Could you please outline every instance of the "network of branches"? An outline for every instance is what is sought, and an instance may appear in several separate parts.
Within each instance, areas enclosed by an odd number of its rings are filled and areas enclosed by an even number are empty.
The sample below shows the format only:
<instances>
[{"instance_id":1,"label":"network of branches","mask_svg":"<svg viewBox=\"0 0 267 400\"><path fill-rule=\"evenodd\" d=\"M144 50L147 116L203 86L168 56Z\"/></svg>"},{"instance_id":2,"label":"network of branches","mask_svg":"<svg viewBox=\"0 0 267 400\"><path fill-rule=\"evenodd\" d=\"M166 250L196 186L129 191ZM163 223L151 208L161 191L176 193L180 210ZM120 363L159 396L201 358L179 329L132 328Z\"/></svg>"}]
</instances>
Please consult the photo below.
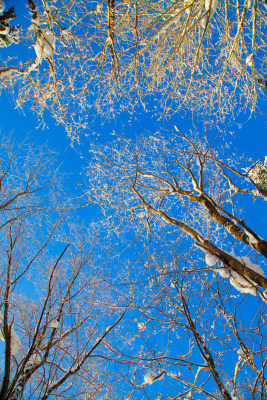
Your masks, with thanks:
<instances>
[{"instance_id":1,"label":"network of branches","mask_svg":"<svg viewBox=\"0 0 267 400\"><path fill-rule=\"evenodd\" d=\"M105 1L40 1L28 0L30 25L24 24L19 46L29 46L29 56L23 60L10 57L2 62L0 73L3 88L18 85L17 103L21 106L28 101L41 117L47 107L57 121L65 125L70 136L77 137L79 130L86 127L89 109L107 117L125 110L131 112L139 105L160 115L167 115L181 109L214 114L222 120L230 113L236 114L237 110L248 109L253 113L266 86L265 68L266 38L266 11L264 1L249 0L233 2L228 0L148 1L111 0Z\"/></svg>"},{"instance_id":2,"label":"network of branches","mask_svg":"<svg viewBox=\"0 0 267 400\"><path fill-rule=\"evenodd\" d=\"M198 188L186 189L186 173L191 171L193 180L202 171L204 180L209 177L206 191L221 208L225 197L256 193L252 182L245 188L239 187L241 174L230 164L224 164L207 145L191 142L186 151L179 150L169 163L167 153L174 155L174 150L167 147L167 141L159 147L155 136L135 147L123 140L123 148L127 150L125 160L116 148L116 156L111 157L111 152L104 162L96 164L97 178L102 180L90 194L96 198L102 187L102 204L106 209L112 197L121 218L128 219L130 212L137 221L146 221L142 229L148 238L144 243L137 224L131 223L130 227L134 238L133 245L129 247L129 235L123 235L123 228L112 230L107 217L85 229L76 223L63 217L71 207L72 202L59 203L58 190L59 182L65 183L54 170L50 152L45 149L36 149L25 142L17 148L5 137L1 144L1 267L0 282L1 305L0 324L0 339L5 341L1 347L0 380L1 398L7 400L65 398L104 400L127 398L132 400L155 399L245 400L249 398L256 400L266 398L266 303L258 296L257 309L248 315L252 294L259 294L265 279L246 257L239 259L230 254L220 272L233 271L230 280L240 275L239 264L243 265L244 281L237 280L233 287L218 275L219 268L210 265L210 253L205 266L197 250L185 244L176 229L167 229L152 217L153 210L166 209L165 217L169 209L161 196L168 196L172 184L172 197L191 195ZM133 178L136 188L151 205L142 216L143 201L134 207L134 197L129 198ZM184 175L180 172L180 189L175 183L174 171L176 163L187 168ZM210 174L211 165L224 173L221 178ZM222 193L217 183L225 181L231 186ZM202 211L191 206L194 219ZM149 147L152 151L154 161L148 158L146 152ZM193 222L190 230L201 237ZM251 268L253 276L246 280L246 272ZM248 230L247 235L259 239L256 233ZM103 152L98 151L95 156L103 160ZM250 288L249 296L239 292ZM251 247L257 247L256 241L251 239ZM226 252L219 253L217 248L218 261ZM176 199L172 211L178 211ZM90 169L91 183L96 182ZM114 236L120 239L115 247ZM98 230L105 227L105 235ZM209 241L217 238L210 234ZM119 177L114 172L121 169ZM261 278L257 283L257 271ZM203 223L203 232L208 224ZM106 173L108 165L111 173Z\"/></svg>"},{"instance_id":3,"label":"network of branches","mask_svg":"<svg viewBox=\"0 0 267 400\"><path fill-rule=\"evenodd\" d=\"M12 90L17 107L34 110L43 124L49 121L48 113L65 127L72 141L78 140L82 130L86 130L94 112L105 119L127 110L128 116L143 108L163 119L164 131L149 133L137 140L113 134L111 141L100 146L89 137L90 148L83 143L88 163L85 172L78 171L80 183L77 190L68 189L69 177L61 173L54 153L46 147L33 146L30 139L17 144L12 137L4 137L0 142L0 400L70 400L267 400L266 364L267 357L266 326L267 281L266 274L267 242L251 214L267 200L267 159L252 159L234 152L221 134L184 132L165 117L182 110L212 116L218 122L245 109L254 112L267 87L266 54L266 1L255 0L27 0L24 16L19 15L21 27L13 24L16 16L14 8L5 9L5 2L0 0L1 90ZM86 226L80 222L85 209Z\"/></svg>"},{"instance_id":4,"label":"network of branches","mask_svg":"<svg viewBox=\"0 0 267 400\"><path fill-rule=\"evenodd\" d=\"M219 155L214 147L216 142L204 141L196 138L189 133L185 135L176 126L174 131L165 137L159 134L144 139L136 143L120 137L113 145L92 150L93 158L88 171L88 188L86 194L90 202L94 202L100 205L104 213L114 212L112 224L125 225L132 230L136 225L138 235L151 234L164 225L164 231L172 230L169 236L173 237L173 229L167 226L175 227L178 231L176 237L183 235L191 238L206 255L208 265L213 266L221 260L220 274L237 281L240 275L246 280L241 284L244 292L256 293L249 283L251 279L266 290L267 282L262 271L248 264L246 254L255 252L267 259L267 244L241 216L242 212L238 206L238 198L245 195L262 196L261 185L255 184L257 163L247 167L243 173L238 167L237 161L223 160L222 150ZM238 244L244 244L247 249L241 250ZM237 252L236 256L228 251ZM262 167L265 171L267 166Z\"/></svg>"}]
</instances>

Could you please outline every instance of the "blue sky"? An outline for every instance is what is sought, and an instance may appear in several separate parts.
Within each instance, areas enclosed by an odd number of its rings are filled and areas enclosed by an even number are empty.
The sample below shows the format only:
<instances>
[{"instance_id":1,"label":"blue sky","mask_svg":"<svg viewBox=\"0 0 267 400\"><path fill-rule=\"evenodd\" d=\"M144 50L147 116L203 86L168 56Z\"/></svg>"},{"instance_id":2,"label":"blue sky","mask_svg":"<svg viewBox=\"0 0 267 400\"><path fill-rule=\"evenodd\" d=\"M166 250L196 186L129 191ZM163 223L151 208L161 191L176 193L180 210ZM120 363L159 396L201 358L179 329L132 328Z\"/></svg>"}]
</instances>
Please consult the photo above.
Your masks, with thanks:
<instances>
[{"instance_id":1,"label":"blue sky","mask_svg":"<svg viewBox=\"0 0 267 400\"><path fill-rule=\"evenodd\" d=\"M95 123L88 132L88 137L81 135L79 144L75 142L73 147L63 127L56 125L53 119L47 114L45 120L47 128L37 128L38 122L36 116L30 111L27 104L23 111L14 109L13 95L7 91L2 91L0 99L1 111L0 123L2 134L12 133L14 138L18 141L22 141L28 135L35 144L46 144L57 152L57 159L62 171L68 174L66 181L69 190L78 195L82 193L77 186L83 179L80 173L86 167L89 157L90 142L103 144L111 143L114 137L112 132L134 139L170 125L166 122L159 120L150 113L146 113L140 108L137 113L132 116L123 113L113 119L104 122L92 113L92 119ZM239 116L235 122L228 121L225 126L224 143L228 143L229 158L234 154L236 148L241 152L250 152L255 160L259 157L263 160L267 153L267 141L266 137L267 123L267 102L263 99L256 113L250 117L243 114ZM263 236L267 237L266 222L266 207L267 203L260 199L254 204L253 199L247 198L243 205L246 210L246 216L253 229L255 227L258 233ZM204 134L206 125L195 116L192 123L190 113L187 117L178 114L169 119L185 132L191 129L198 130ZM99 207L90 206L77 211L81 222L87 222L98 217L99 213ZM8 54L15 54L19 57L28 57L28 53L33 55L33 49L27 49L13 44L10 49L0 49L4 58ZM20 23L21 14L25 12L25 3L21 1L16 3L16 12L18 16L18 23ZM218 132L214 129L210 134L214 135ZM251 309L257 304L252 301ZM7 0L7 6L13 2ZM131 256L131 250L126 255ZM173 342L175 348L177 342ZM162 337L158 335L157 340Z\"/></svg>"}]
</instances>

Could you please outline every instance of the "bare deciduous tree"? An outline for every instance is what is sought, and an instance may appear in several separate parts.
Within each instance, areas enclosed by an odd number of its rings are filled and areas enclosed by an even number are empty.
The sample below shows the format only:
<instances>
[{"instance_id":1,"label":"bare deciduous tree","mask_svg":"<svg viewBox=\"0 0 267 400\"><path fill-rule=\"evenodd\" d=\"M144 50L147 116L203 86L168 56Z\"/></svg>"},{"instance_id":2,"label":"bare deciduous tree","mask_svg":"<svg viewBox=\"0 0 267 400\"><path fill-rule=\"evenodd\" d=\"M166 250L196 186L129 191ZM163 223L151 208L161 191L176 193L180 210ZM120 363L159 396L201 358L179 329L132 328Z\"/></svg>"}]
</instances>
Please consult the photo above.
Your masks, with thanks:
<instances>
[{"instance_id":1,"label":"bare deciduous tree","mask_svg":"<svg viewBox=\"0 0 267 400\"><path fill-rule=\"evenodd\" d=\"M5 399L37 398L45 400L53 396L63 399L77 396L87 399L112 398L115 388L116 377L111 372L115 367L115 360L121 359L121 354L112 350L110 341L117 340L118 328L127 309L127 298L120 297L112 288L112 277L105 268L112 250L104 241L103 236L99 246L97 236L97 228L92 225L86 229L64 220L63 215L71 205L67 202L60 204L57 186L61 181L52 161L50 152L29 147L26 142L17 147L5 138L1 144L1 185L0 226L1 242L0 255L1 259L0 288L1 304L0 337L4 342L2 349L0 398Z\"/></svg>"},{"instance_id":2,"label":"bare deciduous tree","mask_svg":"<svg viewBox=\"0 0 267 400\"><path fill-rule=\"evenodd\" d=\"M164 236L156 242L143 269L149 284L135 305L140 313L137 319L139 331L138 336L142 346L132 370L132 389L129 399L143 398L172 399L183 399L244 400L250 398L254 400L266 398L266 327L265 320L266 304L257 302L251 304L252 298L243 296L224 284L214 272L212 277L207 268L197 258L197 253L191 250L182 252L179 242L168 248L168 239L162 247Z\"/></svg>"},{"instance_id":3,"label":"bare deciduous tree","mask_svg":"<svg viewBox=\"0 0 267 400\"><path fill-rule=\"evenodd\" d=\"M246 256L251 255L267 258L267 242L256 233L253 226L245 222L238 205L239 196L261 195L251 178L251 172L254 167L248 167L244 173L238 171L237 159L224 161L214 147L216 143L204 142L196 137L183 135L177 126L170 139L158 134L134 143L130 140L119 138L112 151L108 145L104 150L93 149L93 160L88 171L88 187L86 191L89 201L99 203L106 213L112 208L114 213L113 219L118 226L123 223L132 230L134 225L138 234L156 232L162 225L173 235L172 225L176 230L177 239L182 233L191 238L204 253L208 265L213 268L220 261L219 272L230 280L238 289L265 297L258 289L257 285L266 290L267 281L261 268L253 264Z\"/></svg>"},{"instance_id":4,"label":"bare deciduous tree","mask_svg":"<svg viewBox=\"0 0 267 400\"><path fill-rule=\"evenodd\" d=\"M135 144L121 138L108 153L93 148L95 157L87 177L91 179L87 195L91 200L102 204L106 215L104 229L108 231L110 220L115 228L116 240L127 239L122 245L125 257L114 256L115 243L105 244L102 232L95 232L100 225L90 225L88 230L64 221L62 215L72 203L60 204L56 188L59 180L51 163L51 153L23 146L16 150L8 140L3 140L1 147L1 272L0 276L1 314L1 337L4 342L4 356L1 363L1 399L49 399L52 395L58 398L111 399L198 399L229 400L264 399L266 392L265 368L266 364L266 304L257 297L245 296L235 290L258 294L265 301L261 288L267 280L244 255L240 258L226 252L230 247L247 255L245 248L250 249L249 257L264 251L252 238L257 239L258 234L237 218L236 198L258 194L257 190L249 178L251 167L243 173L239 171L238 164L217 155L215 145L182 134L177 128L168 142L162 135L154 135ZM194 198L202 195L211 201L217 211L239 226L250 239L250 244L239 239L234 233L224 235L225 225L209 213L205 203L199 202ZM206 264L190 240L183 238L185 232L206 249ZM223 281L216 273L223 271L235 287L228 286L228 279ZM225 264L219 268L210 262L214 256ZM127 245L134 235L136 255ZM122 222L127 222L129 228L124 237ZM110 206L116 209L117 213L109 213ZM232 203L228 208L225 200L230 198ZM115 260L121 266L117 270Z\"/></svg>"}]
</instances>

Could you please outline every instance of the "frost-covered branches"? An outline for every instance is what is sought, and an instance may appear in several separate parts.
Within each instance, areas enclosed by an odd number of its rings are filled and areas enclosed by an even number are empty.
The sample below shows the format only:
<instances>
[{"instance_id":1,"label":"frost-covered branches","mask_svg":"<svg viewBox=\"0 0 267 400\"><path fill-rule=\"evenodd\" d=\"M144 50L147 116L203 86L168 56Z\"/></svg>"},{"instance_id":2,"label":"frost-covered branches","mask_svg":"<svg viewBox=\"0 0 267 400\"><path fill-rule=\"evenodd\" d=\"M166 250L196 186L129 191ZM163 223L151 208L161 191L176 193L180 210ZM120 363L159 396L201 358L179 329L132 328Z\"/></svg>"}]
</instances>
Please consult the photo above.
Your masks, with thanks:
<instances>
[{"instance_id":1,"label":"frost-covered branches","mask_svg":"<svg viewBox=\"0 0 267 400\"><path fill-rule=\"evenodd\" d=\"M143 323L142 329L139 328L139 335L142 339L141 363L134 370L132 399L136 398L143 390L148 398L171 399L176 398L187 399L211 399L215 400L232 399L244 400L248 398L255 400L260 396L266 396L266 380L265 376L266 354L266 329L265 318L266 304L254 302L253 298L244 296L224 284L215 273L212 275L203 269L193 250L183 251L177 242L170 246L168 242L160 243L161 237L154 246L143 269L149 283L143 291L143 297L134 303L141 314L137 319L138 325Z\"/></svg>"},{"instance_id":2,"label":"frost-covered branches","mask_svg":"<svg viewBox=\"0 0 267 400\"><path fill-rule=\"evenodd\" d=\"M0 257L1 261L0 282L0 339L4 342L1 346L0 399L39 398L45 400L53 396L60 398L76 395L89 396L93 399L99 399L105 396L112 398L114 387L114 379L108 372L109 368L121 355L118 351L114 352L110 344L113 334L116 340L123 316L128 308L128 296L124 296L123 305L119 296L112 288L112 278L104 268L112 250L102 237L100 249L97 242L98 229L93 225L86 230L66 217L70 202L61 201L60 191L57 186L61 183L61 178L51 158L53 154L46 149L30 147L27 141L18 146L4 138L1 144L0 167L1 171L0 231L1 239Z\"/></svg>"},{"instance_id":3,"label":"frost-covered branches","mask_svg":"<svg viewBox=\"0 0 267 400\"><path fill-rule=\"evenodd\" d=\"M111 391L111 381L104 372L108 369L109 361L115 362L115 356L108 346L109 341L119 325L126 308L122 307L117 308L118 304L111 294L109 285L102 274L101 262L95 253L95 237L90 238L87 231L87 243L81 243L79 248L73 243L65 245L58 235L59 231L54 228L54 235L46 238L44 242L34 243L34 231L20 221L20 227L14 222L0 232L4 248L1 252L1 285L4 291L2 302L3 321L1 327L5 344L5 350L1 390L1 399L20 398L23 392L28 399L34 391L44 400L54 394L59 397L67 393L85 393L97 387L98 395ZM52 241L59 251L53 250ZM30 288L32 295L26 293ZM92 265L98 258L97 265ZM98 300L101 292L101 301Z\"/></svg>"},{"instance_id":4,"label":"frost-covered branches","mask_svg":"<svg viewBox=\"0 0 267 400\"><path fill-rule=\"evenodd\" d=\"M204 143L199 139L183 135L177 127L170 140L160 135L151 136L136 143L120 138L111 152L108 148L104 150L94 150L93 162L87 174L89 181L88 196L89 200L100 204L103 210L108 212L108 207L115 209L113 222L139 227L139 235L142 231L155 232L165 225L167 232L173 225L177 230L177 238L183 233L192 239L206 254L221 262L221 268L227 268L244 278L255 294L256 284L267 290L267 280L257 269L249 268L242 258L235 257L231 252L233 248L233 240L238 249L242 243L248 248L241 251L253 251L267 258L267 244L239 214L238 209L238 196L246 195L254 192L245 181L246 174L238 173L231 160L224 163L208 140ZM255 284L252 288L251 281Z\"/></svg>"},{"instance_id":5,"label":"frost-covered branches","mask_svg":"<svg viewBox=\"0 0 267 400\"><path fill-rule=\"evenodd\" d=\"M26 44L32 50L29 60L8 60L1 68L2 87L13 85L18 91L18 105L23 106L28 100L41 117L45 109L49 109L58 122L64 124L73 140L78 137L78 130L85 128L88 122L88 111L93 108L102 115L109 116L125 110L133 110L138 104L149 109L152 103L147 99L156 99L157 113L170 114L180 109L192 109L198 112L214 114L223 121L226 114L246 107L253 111L265 88L266 10L263 2L245 1L239 5L228 0L166 1L162 2L146 0L136 1L78 1L70 3L64 0L57 2L46 0L38 3L33 0L28 0L31 26L24 27L20 43L22 50Z\"/></svg>"}]
</instances>

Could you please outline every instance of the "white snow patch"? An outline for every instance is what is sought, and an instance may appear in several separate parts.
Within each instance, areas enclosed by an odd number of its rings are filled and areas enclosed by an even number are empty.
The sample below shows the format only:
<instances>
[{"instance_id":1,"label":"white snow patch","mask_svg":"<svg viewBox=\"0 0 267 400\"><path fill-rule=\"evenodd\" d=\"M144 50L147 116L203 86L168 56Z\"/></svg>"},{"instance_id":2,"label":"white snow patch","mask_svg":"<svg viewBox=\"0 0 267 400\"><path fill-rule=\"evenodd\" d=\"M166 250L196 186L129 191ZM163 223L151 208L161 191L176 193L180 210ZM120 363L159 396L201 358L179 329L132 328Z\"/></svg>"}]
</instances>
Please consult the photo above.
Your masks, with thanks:
<instances>
[{"instance_id":1,"label":"white snow patch","mask_svg":"<svg viewBox=\"0 0 267 400\"><path fill-rule=\"evenodd\" d=\"M219 274L222 278L228 278L230 275L228 269L224 268L216 268L214 271Z\"/></svg>"},{"instance_id":2,"label":"white snow patch","mask_svg":"<svg viewBox=\"0 0 267 400\"><path fill-rule=\"evenodd\" d=\"M148 371L144 376L144 383L149 384L149 385L153 383L157 377L157 373L156 373L153 371Z\"/></svg>"},{"instance_id":3,"label":"white snow patch","mask_svg":"<svg viewBox=\"0 0 267 400\"><path fill-rule=\"evenodd\" d=\"M250 242L251 244L259 242L258 241L250 232L246 231L245 231L246 233L249 237Z\"/></svg>"},{"instance_id":4,"label":"white snow patch","mask_svg":"<svg viewBox=\"0 0 267 400\"><path fill-rule=\"evenodd\" d=\"M112 43L112 40L110 36L108 36L108 38L106 40L106 44L108 45Z\"/></svg>"},{"instance_id":5,"label":"white snow patch","mask_svg":"<svg viewBox=\"0 0 267 400\"><path fill-rule=\"evenodd\" d=\"M18 335L14 330L12 326L11 333L11 354L12 356L16 354L18 351L21 344L21 341Z\"/></svg>"},{"instance_id":6,"label":"white snow patch","mask_svg":"<svg viewBox=\"0 0 267 400\"><path fill-rule=\"evenodd\" d=\"M10 26L6 26L5 28L0 31L0 34L3 35L8 35L10 31Z\"/></svg>"},{"instance_id":7,"label":"white snow patch","mask_svg":"<svg viewBox=\"0 0 267 400\"><path fill-rule=\"evenodd\" d=\"M96 8L96 12L97 14L102 12L103 8L103 4L101 3L99 3Z\"/></svg>"},{"instance_id":8,"label":"white snow patch","mask_svg":"<svg viewBox=\"0 0 267 400\"><path fill-rule=\"evenodd\" d=\"M162 380L164 378L165 374L166 371L162 370L157 373L153 371L149 371L145 374L144 379L144 383L149 384L151 384L156 381Z\"/></svg>"},{"instance_id":9,"label":"white snow patch","mask_svg":"<svg viewBox=\"0 0 267 400\"><path fill-rule=\"evenodd\" d=\"M192 183L195 191L199 191L199 188L197 184L193 178Z\"/></svg>"},{"instance_id":10,"label":"white snow patch","mask_svg":"<svg viewBox=\"0 0 267 400\"><path fill-rule=\"evenodd\" d=\"M205 14L199 21L201 26L204 28L207 26L208 20L208 14Z\"/></svg>"},{"instance_id":11,"label":"white snow patch","mask_svg":"<svg viewBox=\"0 0 267 400\"><path fill-rule=\"evenodd\" d=\"M39 354L33 354L29 359L28 363L26 364L29 365L33 365L39 363L41 360L41 358Z\"/></svg>"},{"instance_id":12,"label":"white snow patch","mask_svg":"<svg viewBox=\"0 0 267 400\"><path fill-rule=\"evenodd\" d=\"M257 295L257 291L256 289L257 283L250 279L244 277L234 271L231 271L230 281L231 285L235 287L239 292L251 294L255 296ZM262 269L259 265L255 264L252 263L249 258L245 256L241 257L236 257L232 255L234 257L240 262L246 266L246 267L264 277L265 275L264 271ZM218 268L216 271L221 274L218 270Z\"/></svg>"},{"instance_id":13,"label":"white snow patch","mask_svg":"<svg viewBox=\"0 0 267 400\"><path fill-rule=\"evenodd\" d=\"M142 211L143 212L140 212L137 214L136 215L137 218L142 218L146 217L146 212Z\"/></svg>"},{"instance_id":14,"label":"white snow patch","mask_svg":"<svg viewBox=\"0 0 267 400\"><path fill-rule=\"evenodd\" d=\"M205 256L205 261L208 266L212 267L218 262L218 258L214 255L211 253L207 252Z\"/></svg>"},{"instance_id":15,"label":"white snow patch","mask_svg":"<svg viewBox=\"0 0 267 400\"><path fill-rule=\"evenodd\" d=\"M0 339L1 341L5 341L4 332L3 331L3 327L0 326Z\"/></svg>"},{"instance_id":16,"label":"white snow patch","mask_svg":"<svg viewBox=\"0 0 267 400\"><path fill-rule=\"evenodd\" d=\"M239 356L239 360L245 358L245 353L241 347L240 349L238 349L237 353Z\"/></svg>"},{"instance_id":17,"label":"white snow patch","mask_svg":"<svg viewBox=\"0 0 267 400\"><path fill-rule=\"evenodd\" d=\"M146 324L144 323L138 323L138 329L141 331L146 329Z\"/></svg>"},{"instance_id":18,"label":"white snow patch","mask_svg":"<svg viewBox=\"0 0 267 400\"><path fill-rule=\"evenodd\" d=\"M223 268L217 268L213 270L218 273L222 278L230 278L231 285L235 287L239 292L252 294L254 297L258 294L256 289L257 283L252 280L242 276L236 272L232 270L230 274L229 269L221 267ZM265 276L264 272L261 267L257 264L253 264L248 257L244 256L245 257L236 257L232 254L228 253L237 260L246 266L246 267L262 276Z\"/></svg>"},{"instance_id":19,"label":"white snow patch","mask_svg":"<svg viewBox=\"0 0 267 400\"><path fill-rule=\"evenodd\" d=\"M40 36L37 41L38 42L32 46L34 47L36 54L37 58L41 61L44 58L51 58L55 51L55 37L54 33L50 30L41 30L41 32Z\"/></svg>"},{"instance_id":20,"label":"white snow patch","mask_svg":"<svg viewBox=\"0 0 267 400\"><path fill-rule=\"evenodd\" d=\"M205 9L206 11L210 11L210 18L212 18L212 17L216 11L218 4L218 0L205 0Z\"/></svg>"},{"instance_id":21,"label":"white snow patch","mask_svg":"<svg viewBox=\"0 0 267 400\"><path fill-rule=\"evenodd\" d=\"M239 257L235 257L235 258L247 267L252 270L256 272L264 277L265 275L264 271L262 269L258 264L254 264L250 261L249 257L245 256L241 257L237 256Z\"/></svg>"},{"instance_id":22,"label":"white snow patch","mask_svg":"<svg viewBox=\"0 0 267 400\"><path fill-rule=\"evenodd\" d=\"M192 391L188 392L188 394L183 398L186 399L192 399Z\"/></svg>"},{"instance_id":23,"label":"white snow patch","mask_svg":"<svg viewBox=\"0 0 267 400\"><path fill-rule=\"evenodd\" d=\"M249 283L247 279L244 278L236 272L232 271L230 279L230 282L239 292L244 293L252 294L252 295L256 296L257 292L255 288Z\"/></svg>"},{"instance_id":24,"label":"white snow patch","mask_svg":"<svg viewBox=\"0 0 267 400\"><path fill-rule=\"evenodd\" d=\"M253 54L250 54L246 59L246 65L250 67L252 67L253 63Z\"/></svg>"},{"instance_id":25,"label":"white snow patch","mask_svg":"<svg viewBox=\"0 0 267 400\"><path fill-rule=\"evenodd\" d=\"M56 329L60 326L60 322L58 321L52 321L50 325L51 328L56 328Z\"/></svg>"}]
</instances>

